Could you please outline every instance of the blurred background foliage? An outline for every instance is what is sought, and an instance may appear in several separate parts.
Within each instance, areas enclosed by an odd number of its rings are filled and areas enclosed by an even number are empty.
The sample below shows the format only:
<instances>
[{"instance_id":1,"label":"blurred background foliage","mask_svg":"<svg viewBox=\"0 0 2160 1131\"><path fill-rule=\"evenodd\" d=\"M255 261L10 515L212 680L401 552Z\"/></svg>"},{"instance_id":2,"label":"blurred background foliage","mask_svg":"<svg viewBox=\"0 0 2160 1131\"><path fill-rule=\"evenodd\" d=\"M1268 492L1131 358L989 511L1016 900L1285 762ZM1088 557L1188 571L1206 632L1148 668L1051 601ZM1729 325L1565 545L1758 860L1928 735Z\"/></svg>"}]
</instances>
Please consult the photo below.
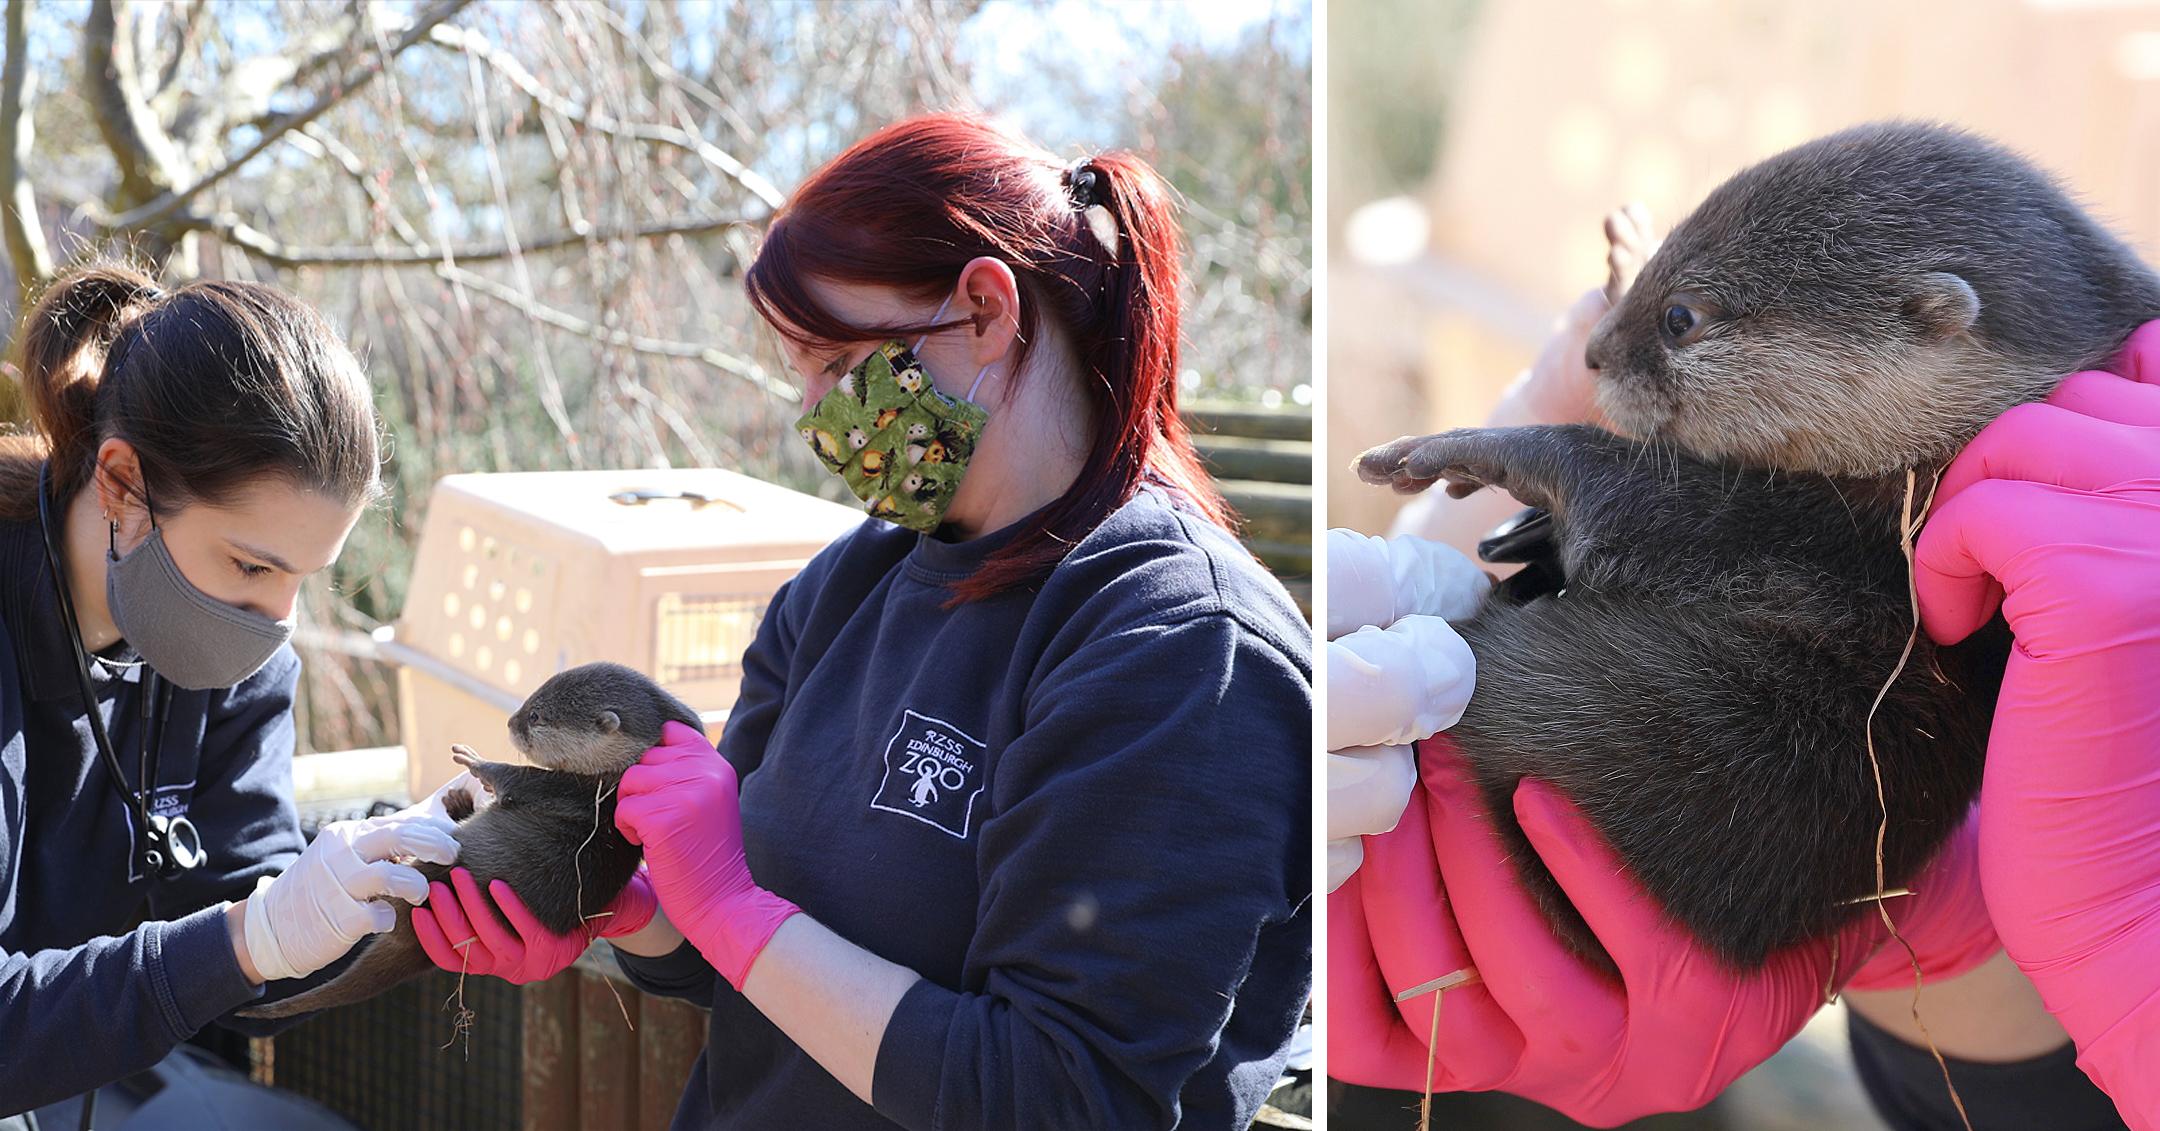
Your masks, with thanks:
<instances>
[{"instance_id":1,"label":"blurred background foliage","mask_svg":"<svg viewBox=\"0 0 2160 1131\"><path fill-rule=\"evenodd\" d=\"M1181 3L988 0L775 3L768 0L172 0L6 0L7 50L0 92L0 179L13 311L56 269L85 254L123 252L153 261L170 281L212 276L272 282L321 307L345 332L373 374L390 443L385 513L364 519L336 567L305 593L303 749L336 749L395 741L394 687L364 635L397 615L429 485L452 471L718 465L834 498L845 492L794 439L795 386L740 294L739 276L768 214L809 171L876 126L927 109L971 108L998 115L1060 155L1130 147L1155 164L1183 197L1190 272L1183 383L1187 395L1269 404L1310 403L1311 17L1304 0ZM13 380L0 383L0 419L20 420Z\"/></svg>"},{"instance_id":2,"label":"blurred background foliage","mask_svg":"<svg viewBox=\"0 0 2160 1131\"><path fill-rule=\"evenodd\" d=\"M1329 214L1331 241L1339 235L1344 218L1373 200L1422 189L1440 152L1451 92L1458 79L1471 27L1481 6L1476 0L1349 0L1329 6L1328 50L1331 80L1327 106Z\"/></svg>"}]
</instances>

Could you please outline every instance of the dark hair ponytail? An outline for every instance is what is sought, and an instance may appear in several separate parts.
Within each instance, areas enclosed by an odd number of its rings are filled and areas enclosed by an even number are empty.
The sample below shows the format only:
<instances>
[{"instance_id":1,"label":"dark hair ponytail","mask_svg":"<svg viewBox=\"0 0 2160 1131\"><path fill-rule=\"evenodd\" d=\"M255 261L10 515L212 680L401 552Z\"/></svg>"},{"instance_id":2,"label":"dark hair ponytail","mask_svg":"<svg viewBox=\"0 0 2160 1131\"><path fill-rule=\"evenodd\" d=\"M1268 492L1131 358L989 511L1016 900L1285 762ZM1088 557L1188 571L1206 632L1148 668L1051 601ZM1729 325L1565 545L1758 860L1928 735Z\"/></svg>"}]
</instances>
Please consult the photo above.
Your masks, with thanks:
<instances>
[{"instance_id":1,"label":"dark hair ponytail","mask_svg":"<svg viewBox=\"0 0 2160 1131\"><path fill-rule=\"evenodd\" d=\"M21 326L15 350L32 432L0 445L0 517L23 520L36 516L37 468L49 462L53 494L62 504L92 479L98 447L108 438L123 438L135 448L159 511L198 502L224 503L246 486L269 475L357 506L378 496L378 429L366 376L334 330L312 308L272 288L253 283L195 282L166 294L146 273L125 264L92 263L69 270L48 287Z\"/></svg>"},{"instance_id":2,"label":"dark hair ponytail","mask_svg":"<svg viewBox=\"0 0 2160 1131\"><path fill-rule=\"evenodd\" d=\"M12 519L35 515L35 464L47 458L53 463L52 488L57 498L67 499L83 484L100 438L96 436L97 390L109 348L120 327L153 304L162 295L152 280L141 272L121 264L98 264L69 273L51 284L21 328L18 367L36 446L12 445L6 461L5 481L0 483L0 505Z\"/></svg>"},{"instance_id":3,"label":"dark hair ponytail","mask_svg":"<svg viewBox=\"0 0 2160 1131\"><path fill-rule=\"evenodd\" d=\"M1176 490L1191 511L1227 527L1231 513L1201 467L1176 404L1181 267L1179 239L1168 188L1137 155L1110 151L1069 167L1047 152L976 115L935 114L897 122L860 141L811 176L776 216L745 279L749 297L765 320L824 342L863 341L928 332L947 326L855 326L824 308L804 283L810 279L883 286L928 299L949 292L963 266L980 255L1000 259L1012 269L1019 285L1017 364L1023 366L1044 318L1063 329L1078 352L1095 419L1083 467L1069 489L955 589L959 600L977 600L1040 579L1083 537L1152 478Z\"/></svg>"}]
</instances>

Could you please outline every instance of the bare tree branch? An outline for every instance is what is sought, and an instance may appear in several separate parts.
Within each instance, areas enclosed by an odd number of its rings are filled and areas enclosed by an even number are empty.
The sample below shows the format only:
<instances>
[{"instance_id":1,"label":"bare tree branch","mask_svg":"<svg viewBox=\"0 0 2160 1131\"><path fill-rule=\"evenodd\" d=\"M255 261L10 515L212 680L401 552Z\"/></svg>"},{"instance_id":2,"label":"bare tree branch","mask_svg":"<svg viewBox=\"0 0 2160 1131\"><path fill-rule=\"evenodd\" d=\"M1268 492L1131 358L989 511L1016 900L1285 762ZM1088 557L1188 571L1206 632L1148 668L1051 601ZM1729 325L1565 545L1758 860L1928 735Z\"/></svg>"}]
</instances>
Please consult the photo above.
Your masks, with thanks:
<instances>
[{"instance_id":1,"label":"bare tree branch","mask_svg":"<svg viewBox=\"0 0 2160 1131\"><path fill-rule=\"evenodd\" d=\"M376 213L380 215L400 241L409 246L425 245L425 241L399 207L392 195L385 191L375 175L351 148L316 123L285 135L287 142L311 157L326 158L336 163L361 190Z\"/></svg>"},{"instance_id":2,"label":"bare tree branch","mask_svg":"<svg viewBox=\"0 0 2160 1131\"><path fill-rule=\"evenodd\" d=\"M54 273L52 258L46 244L26 169L32 149L33 125L29 107L34 88L27 45L26 18L30 0L6 0L5 71L0 73L0 195L0 223L18 287L18 314L27 308L26 297Z\"/></svg>"},{"instance_id":3,"label":"bare tree branch","mask_svg":"<svg viewBox=\"0 0 2160 1131\"><path fill-rule=\"evenodd\" d=\"M467 6L472 0L438 0L415 20L385 52L362 56L366 60L347 73L312 104L277 118L265 126L254 144L182 188L170 188L157 197L117 215L93 216L103 227L119 229L139 228L171 219L199 194L224 179L279 142L285 133L306 126L366 86L406 49L423 39L444 22ZM95 0L97 5L109 8L112 0Z\"/></svg>"},{"instance_id":4,"label":"bare tree branch","mask_svg":"<svg viewBox=\"0 0 2160 1131\"><path fill-rule=\"evenodd\" d=\"M444 26L434 29L428 38L437 45L478 57L507 78L517 88L545 108L570 121L602 133L685 149L745 188L774 210L785 200L775 185L761 174L689 130L656 124L625 122L603 112L580 107L544 85L514 57L495 48L485 36L469 29Z\"/></svg>"},{"instance_id":5,"label":"bare tree branch","mask_svg":"<svg viewBox=\"0 0 2160 1131\"><path fill-rule=\"evenodd\" d=\"M178 83L164 89L151 103L170 124L169 132L189 156L191 168L210 164L222 158L225 138L238 126L261 131L269 128L274 118L270 103L280 93L305 87L316 73L336 62L351 59L360 24L358 16L351 14L310 29L284 53L250 57L230 65L212 92L188 92Z\"/></svg>"},{"instance_id":6,"label":"bare tree branch","mask_svg":"<svg viewBox=\"0 0 2160 1131\"><path fill-rule=\"evenodd\" d=\"M207 0L186 0L186 12L179 19L179 31L172 39L169 52L159 70L154 92L151 96L151 105L167 118L171 116L182 91L176 81L182 67L198 50L208 8Z\"/></svg>"},{"instance_id":7,"label":"bare tree branch","mask_svg":"<svg viewBox=\"0 0 2160 1131\"><path fill-rule=\"evenodd\" d=\"M175 221L188 228L211 232L263 260L285 267L310 266L427 265L443 262L481 262L506 260L518 252L531 253L590 243L608 243L682 235L702 235L737 227L750 226L755 222L733 217L701 217L608 231L565 231L522 243L515 249L506 243L482 245L438 247L421 243L399 248L287 246L273 236L250 226L230 212L205 216L187 213Z\"/></svg>"},{"instance_id":8,"label":"bare tree branch","mask_svg":"<svg viewBox=\"0 0 2160 1131\"><path fill-rule=\"evenodd\" d=\"M181 157L150 105L144 82L144 61L136 56L134 37L121 29L117 0L93 0L84 28L84 75L98 127L115 159L121 181L119 199L128 204L165 195L187 175ZM124 226L141 226L139 221Z\"/></svg>"},{"instance_id":9,"label":"bare tree branch","mask_svg":"<svg viewBox=\"0 0 2160 1131\"><path fill-rule=\"evenodd\" d=\"M612 29L636 50L648 69L668 87L682 97L696 100L720 117L746 145L753 143L757 134L731 99L723 97L673 66L652 46L647 37L629 24L622 14L604 5L581 8L581 12L596 18ZM738 101L742 93L728 84L729 76L726 72L717 70L710 76L716 85L726 85ZM677 116L687 122L686 110Z\"/></svg>"},{"instance_id":10,"label":"bare tree branch","mask_svg":"<svg viewBox=\"0 0 2160 1131\"><path fill-rule=\"evenodd\" d=\"M284 88L300 87L313 83L318 74L349 58L363 30L361 10L365 0L347 0L344 13L336 20L309 30L296 46L297 50L277 61L281 72L277 86ZM246 106L243 116L237 116L228 124L249 127L259 131L270 128L277 118L266 105ZM228 88L241 76L245 66L236 65L227 77ZM226 101L239 105L241 99L228 89Z\"/></svg>"},{"instance_id":11,"label":"bare tree branch","mask_svg":"<svg viewBox=\"0 0 2160 1131\"><path fill-rule=\"evenodd\" d=\"M517 290L487 277L452 266L437 264L435 274L519 310L529 318L602 343L640 353L696 361L749 382L767 394L789 403L799 403L801 393L788 382L776 380L755 362L710 346L643 336L605 327L529 299Z\"/></svg>"}]
</instances>

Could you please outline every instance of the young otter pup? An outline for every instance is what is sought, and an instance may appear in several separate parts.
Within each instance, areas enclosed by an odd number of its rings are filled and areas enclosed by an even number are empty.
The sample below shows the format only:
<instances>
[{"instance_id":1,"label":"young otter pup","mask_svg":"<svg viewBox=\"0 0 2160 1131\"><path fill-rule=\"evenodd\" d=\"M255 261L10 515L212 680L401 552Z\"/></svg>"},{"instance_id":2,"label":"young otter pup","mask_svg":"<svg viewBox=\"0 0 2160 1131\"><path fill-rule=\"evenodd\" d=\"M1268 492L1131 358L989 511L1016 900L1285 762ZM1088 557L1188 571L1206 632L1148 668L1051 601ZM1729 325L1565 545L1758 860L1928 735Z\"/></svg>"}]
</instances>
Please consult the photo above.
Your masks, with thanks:
<instances>
[{"instance_id":1,"label":"young otter pup","mask_svg":"<svg viewBox=\"0 0 2160 1131\"><path fill-rule=\"evenodd\" d=\"M703 730L700 715L641 673L619 664L600 662L569 669L543 682L508 720L512 744L533 766L487 762L458 747L455 757L494 798L484 809L468 791L447 793L444 806L457 825L459 867L469 869L482 892L493 879L505 879L541 924L560 935L583 931L626 887L642 855L615 827L615 788L624 772L661 739L662 725L670 719ZM363 954L337 978L303 993L239 1014L246 1017L280 1018L364 1000L434 967L414 936L408 905L396 901L397 923L392 930L365 941ZM416 867L431 880L447 882L451 868L423 862Z\"/></svg>"},{"instance_id":2,"label":"young otter pup","mask_svg":"<svg viewBox=\"0 0 2160 1131\"><path fill-rule=\"evenodd\" d=\"M1599 406L1631 440L1585 426L1466 430L1397 441L1365 454L1361 475L1412 492L1446 478L1451 495L1497 485L1537 509L1480 547L1490 560L1532 562L1460 628L1478 660L1478 688L1451 737L1473 768L1497 825L1556 927L1588 957L1605 957L1513 824L1510 797L1524 774L1550 781L1572 797L1671 917L1725 960L1744 968L1874 910L1876 829L1883 818L1866 741L1871 729L1889 818L1883 859L1891 889L1907 881L1963 819L1975 795L2009 636L2001 625L1957 648L1937 649L1923 635L1868 726L1870 707L1897 663L1914 622L1899 527L1911 468L1916 518L1938 471L1984 424L2015 404L2043 398L2064 373L2104 362L2139 324L2160 315L2160 281L2031 165L1991 143L1950 129L1896 123L1855 128L1796 148L1735 175L1675 229L1590 337Z\"/></svg>"}]
</instances>

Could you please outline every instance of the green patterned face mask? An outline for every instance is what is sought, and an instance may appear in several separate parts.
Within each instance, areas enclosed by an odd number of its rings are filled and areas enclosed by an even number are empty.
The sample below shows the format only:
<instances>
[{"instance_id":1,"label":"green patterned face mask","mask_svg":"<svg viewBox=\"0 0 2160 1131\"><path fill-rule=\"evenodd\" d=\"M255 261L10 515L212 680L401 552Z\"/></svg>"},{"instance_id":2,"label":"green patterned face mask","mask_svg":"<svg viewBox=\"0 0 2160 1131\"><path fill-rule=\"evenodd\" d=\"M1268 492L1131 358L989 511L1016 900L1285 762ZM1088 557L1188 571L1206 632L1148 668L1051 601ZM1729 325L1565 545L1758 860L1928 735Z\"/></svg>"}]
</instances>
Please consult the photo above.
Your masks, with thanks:
<instances>
[{"instance_id":1,"label":"green patterned face mask","mask_svg":"<svg viewBox=\"0 0 2160 1131\"><path fill-rule=\"evenodd\" d=\"M950 505L988 416L987 411L970 400L956 400L936 390L911 348L895 340L878 347L796 421L797 430L829 470L841 477L871 515L923 533L935 531ZM977 388L989 366L975 376Z\"/></svg>"}]
</instances>

